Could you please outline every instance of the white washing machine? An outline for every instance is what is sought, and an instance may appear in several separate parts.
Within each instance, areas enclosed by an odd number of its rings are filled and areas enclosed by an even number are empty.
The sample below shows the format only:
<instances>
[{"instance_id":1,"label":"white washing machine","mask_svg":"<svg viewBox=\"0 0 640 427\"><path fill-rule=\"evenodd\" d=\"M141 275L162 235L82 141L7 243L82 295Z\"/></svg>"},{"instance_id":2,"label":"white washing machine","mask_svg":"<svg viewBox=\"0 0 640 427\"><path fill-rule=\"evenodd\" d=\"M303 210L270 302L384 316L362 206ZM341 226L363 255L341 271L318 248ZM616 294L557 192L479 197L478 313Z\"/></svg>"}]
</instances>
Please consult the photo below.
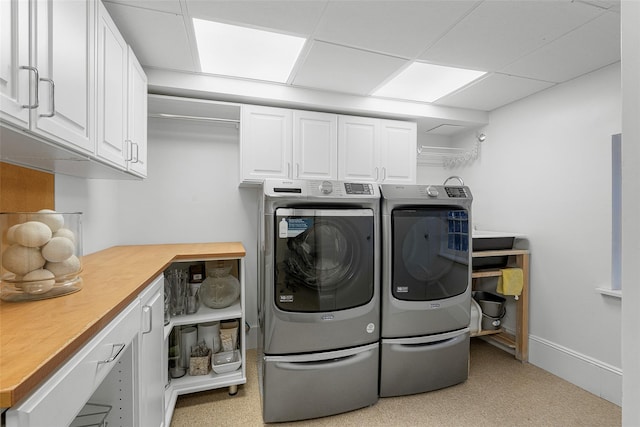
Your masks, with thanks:
<instances>
[{"instance_id":1,"label":"white washing machine","mask_svg":"<svg viewBox=\"0 0 640 427\"><path fill-rule=\"evenodd\" d=\"M378 400L380 295L379 250L379 188L373 184L326 181L265 180L261 208L258 312L261 331L259 338L259 376L265 422L291 421L331 415L371 405Z\"/></svg>"},{"instance_id":2,"label":"white washing machine","mask_svg":"<svg viewBox=\"0 0 640 427\"><path fill-rule=\"evenodd\" d=\"M466 186L424 185L381 185L381 209L383 238L382 253L382 268L380 397L385 397L412 394L438 389L465 381L468 377L469 333L471 298L471 193Z\"/></svg>"}]
</instances>

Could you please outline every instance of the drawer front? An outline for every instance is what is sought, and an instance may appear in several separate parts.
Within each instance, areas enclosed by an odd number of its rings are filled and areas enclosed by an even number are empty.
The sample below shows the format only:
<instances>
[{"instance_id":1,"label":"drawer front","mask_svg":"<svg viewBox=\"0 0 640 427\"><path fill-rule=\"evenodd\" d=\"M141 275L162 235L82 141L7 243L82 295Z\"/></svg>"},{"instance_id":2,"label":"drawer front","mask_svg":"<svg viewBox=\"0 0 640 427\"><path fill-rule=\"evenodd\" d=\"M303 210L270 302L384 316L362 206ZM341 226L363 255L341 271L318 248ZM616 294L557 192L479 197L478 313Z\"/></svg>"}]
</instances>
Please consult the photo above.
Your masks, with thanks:
<instances>
[{"instance_id":1,"label":"drawer front","mask_svg":"<svg viewBox=\"0 0 640 427\"><path fill-rule=\"evenodd\" d=\"M469 348L470 335L467 328L461 331L424 337L403 339L383 339L381 343L380 388L380 397L398 396L419 393L439 389L463 382L468 378Z\"/></svg>"},{"instance_id":2,"label":"drawer front","mask_svg":"<svg viewBox=\"0 0 640 427\"><path fill-rule=\"evenodd\" d=\"M331 415L373 405L378 401L378 366L379 348L377 343L353 349L297 356L265 356L263 387L263 418L266 423L299 420Z\"/></svg>"},{"instance_id":3,"label":"drawer front","mask_svg":"<svg viewBox=\"0 0 640 427\"><path fill-rule=\"evenodd\" d=\"M16 406L6 412L6 427L68 426L96 389L118 361L120 356L133 341L139 330L140 320L140 305L137 299L121 313L105 328L94 337L32 394Z\"/></svg>"}]
</instances>

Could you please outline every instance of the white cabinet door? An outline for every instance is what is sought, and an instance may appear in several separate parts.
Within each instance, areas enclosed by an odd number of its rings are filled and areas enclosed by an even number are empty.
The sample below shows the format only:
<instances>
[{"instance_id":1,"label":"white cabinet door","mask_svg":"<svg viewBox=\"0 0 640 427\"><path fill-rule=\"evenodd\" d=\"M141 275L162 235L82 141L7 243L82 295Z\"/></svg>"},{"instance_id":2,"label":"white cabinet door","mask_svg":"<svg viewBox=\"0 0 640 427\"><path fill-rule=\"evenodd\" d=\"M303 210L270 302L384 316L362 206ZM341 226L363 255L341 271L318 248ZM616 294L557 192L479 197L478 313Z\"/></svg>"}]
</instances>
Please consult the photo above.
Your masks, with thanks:
<instances>
[{"instance_id":1,"label":"white cabinet door","mask_svg":"<svg viewBox=\"0 0 640 427\"><path fill-rule=\"evenodd\" d=\"M333 114L308 111L293 111L293 157L294 171L293 178L300 179L314 179L337 180L337 151L338 147L337 132L337 115Z\"/></svg>"},{"instance_id":2,"label":"white cabinet door","mask_svg":"<svg viewBox=\"0 0 640 427\"><path fill-rule=\"evenodd\" d=\"M97 73L98 89L98 117L97 156L102 159L122 169L126 167L126 154L127 146L125 142L127 127L127 65L128 47L105 8L100 1L98 17L98 42L97 57L98 69Z\"/></svg>"},{"instance_id":3,"label":"white cabinet door","mask_svg":"<svg viewBox=\"0 0 640 427\"><path fill-rule=\"evenodd\" d=\"M114 408L113 412L132 413L138 409L138 397L121 398L123 389L132 389L133 378L128 376L108 393L102 393L95 397L94 392L104 384L111 385L110 376L122 369L117 367L121 361L128 365L123 370L129 372L136 372L139 366L133 366L138 358L137 345L137 337L140 330L140 306L137 298L101 330L85 345L72 356L37 388L17 405L6 410L6 427L35 427L68 426L88 401L114 406L119 405L119 409ZM137 425L128 417L118 425ZM128 354L134 354L135 361L124 356Z\"/></svg>"},{"instance_id":4,"label":"white cabinet door","mask_svg":"<svg viewBox=\"0 0 640 427\"><path fill-rule=\"evenodd\" d=\"M30 78L35 80L35 71L23 67L29 67L29 5L27 1L13 0L1 0L0 5L0 118L11 122L24 128L28 128L30 110L26 107L31 104L29 97Z\"/></svg>"},{"instance_id":5,"label":"white cabinet door","mask_svg":"<svg viewBox=\"0 0 640 427\"><path fill-rule=\"evenodd\" d=\"M163 375L166 368L163 364L162 353L164 346L164 278L161 274L140 296L142 318L140 336L139 368L140 412L140 426L159 427L164 424L164 386Z\"/></svg>"},{"instance_id":6,"label":"white cabinet door","mask_svg":"<svg viewBox=\"0 0 640 427\"><path fill-rule=\"evenodd\" d=\"M33 0L30 5L36 11L33 15L34 21L32 55L32 65L38 69L40 81L33 84L39 84L39 107L31 111L31 130L66 146L93 154L95 150L94 120L95 114L95 72L94 55L96 2L83 0Z\"/></svg>"},{"instance_id":7,"label":"white cabinet door","mask_svg":"<svg viewBox=\"0 0 640 427\"><path fill-rule=\"evenodd\" d=\"M380 133L379 131L379 119L351 116L339 116L338 123L338 179L356 181L375 182L380 179L379 158Z\"/></svg>"},{"instance_id":8,"label":"white cabinet door","mask_svg":"<svg viewBox=\"0 0 640 427\"><path fill-rule=\"evenodd\" d=\"M381 120L381 173L380 182L395 184L415 184L416 180L416 172L417 162L416 158L417 142L417 123L389 120Z\"/></svg>"},{"instance_id":9,"label":"white cabinet door","mask_svg":"<svg viewBox=\"0 0 640 427\"><path fill-rule=\"evenodd\" d=\"M131 152L129 156L128 170L142 177L147 177L147 78L141 66L130 47L128 51L128 98L127 109L128 113L127 138L128 147Z\"/></svg>"},{"instance_id":10,"label":"white cabinet door","mask_svg":"<svg viewBox=\"0 0 640 427\"><path fill-rule=\"evenodd\" d=\"M259 182L266 178L291 178L292 170L292 110L278 108L244 105L242 109L241 126L241 180Z\"/></svg>"}]
</instances>

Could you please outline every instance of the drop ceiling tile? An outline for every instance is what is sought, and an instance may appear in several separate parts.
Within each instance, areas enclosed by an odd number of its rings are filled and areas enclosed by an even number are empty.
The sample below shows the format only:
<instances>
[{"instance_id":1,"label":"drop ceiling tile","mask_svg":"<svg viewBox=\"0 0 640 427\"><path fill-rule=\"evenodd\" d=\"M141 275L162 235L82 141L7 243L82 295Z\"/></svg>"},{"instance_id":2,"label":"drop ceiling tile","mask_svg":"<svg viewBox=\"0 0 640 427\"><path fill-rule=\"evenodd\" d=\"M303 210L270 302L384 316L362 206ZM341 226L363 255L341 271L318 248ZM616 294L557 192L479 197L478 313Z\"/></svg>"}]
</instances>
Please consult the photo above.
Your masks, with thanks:
<instances>
[{"instance_id":1,"label":"drop ceiling tile","mask_svg":"<svg viewBox=\"0 0 640 427\"><path fill-rule=\"evenodd\" d=\"M105 5L109 10L109 5L106 3L114 3L123 5L136 7L158 11L171 13L178 14L182 14L182 10L180 0L163 0L159 1L141 0L104 0Z\"/></svg>"},{"instance_id":2,"label":"drop ceiling tile","mask_svg":"<svg viewBox=\"0 0 640 427\"><path fill-rule=\"evenodd\" d=\"M321 16L327 2L326 0L319 1L218 1L186 0L187 7L191 17L211 20L225 23L255 27L262 29L272 29L284 33L308 37L312 34Z\"/></svg>"},{"instance_id":3,"label":"drop ceiling tile","mask_svg":"<svg viewBox=\"0 0 640 427\"><path fill-rule=\"evenodd\" d=\"M620 61L620 14L608 12L590 22L532 53L501 70L503 72L536 79L557 82L563 82L607 65Z\"/></svg>"},{"instance_id":4,"label":"drop ceiling tile","mask_svg":"<svg viewBox=\"0 0 640 427\"><path fill-rule=\"evenodd\" d=\"M546 82L519 77L496 73L493 73L488 76L453 94L443 97L435 102L436 105L475 109L485 111L491 111L497 108L545 89L554 85L554 83Z\"/></svg>"},{"instance_id":5,"label":"drop ceiling tile","mask_svg":"<svg viewBox=\"0 0 640 427\"><path fill-rule=\"evenodd\" d=\"M162 12L123 5L118 3L108 3L106 6L111 16L125 39L132 47L138 59L142 65L175 70L188 71L200 71L196 68L182 16L171 13Z\"/></svg>"},{"instance_id":6,"label":"drop ceiling tile","mask_svg":"<svg viewBox=\"0 0 640 427\"><path fill-rule=\"evenodd\" d=\"M387 78L401 67L405 65L406 61L398 58L369 52L357 49L316 41L312 45L308 54L297 71L293 81L293 85L319 89L342 92L353 94L366 95L371 92Z\"/></svg>"},{"instance_id":7,"label":"drop ceiling tile","mask_svg":"<svg viewBox=\"0 0 640 427\"><path fill-rule=\"evenodd\" d=\"M602 10L585 4L555 1L525 1L521 0L501 1L489 0L484 2L423 54L419 59L438 64L444 64L484 71L496 71L513 62L524 55L555 39L601 14Z\"/></svg>"},{"instance_id":8,"label":"drop ceiling tile","mask_svg":"<svg viewBox=\"0 0 640 427\"><path fill-rule=\"evenodd\" d=\"M413 59L422 52L450 27L470 10L477 1L337 1L329 3L315 33L316 39Z\"/></svg>"}]
</instances>

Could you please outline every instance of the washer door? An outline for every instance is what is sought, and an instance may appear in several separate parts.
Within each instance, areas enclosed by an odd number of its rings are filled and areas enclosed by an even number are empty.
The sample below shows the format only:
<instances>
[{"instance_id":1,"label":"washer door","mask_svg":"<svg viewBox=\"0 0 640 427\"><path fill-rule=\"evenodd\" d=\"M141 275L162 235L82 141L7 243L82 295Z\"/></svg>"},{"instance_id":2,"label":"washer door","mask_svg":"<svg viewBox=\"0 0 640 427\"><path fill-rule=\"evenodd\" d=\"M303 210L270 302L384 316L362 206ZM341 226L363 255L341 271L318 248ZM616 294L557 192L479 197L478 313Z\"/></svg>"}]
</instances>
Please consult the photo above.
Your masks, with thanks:
<instances>
[{"instance_id":1,"label":"washer door","mask_svg":"<svg viewBox=\"0 0 640 427\"><path fill-rule=\"evenodd\" d=\"M392 211L392 294L396 299L414 301L425 301L445 299L464 293L469 284L469 248L468 215L467 211L458 207L443 206L423 208L397 209Z\"/></svg>"},{"instance_id":2,"label":"washer door","mask_svg":"<svg viewBox=\"0 0 640 427\"><path fill-rule=\"evenodd\" d=\"M366 304L372 299L374 292L374 215L371 209L290 209L280 208L276 210L275 233L275 303L278 308L285 311L308 312L321 312L347 309Z\"/></svg>"}]
</instances>

